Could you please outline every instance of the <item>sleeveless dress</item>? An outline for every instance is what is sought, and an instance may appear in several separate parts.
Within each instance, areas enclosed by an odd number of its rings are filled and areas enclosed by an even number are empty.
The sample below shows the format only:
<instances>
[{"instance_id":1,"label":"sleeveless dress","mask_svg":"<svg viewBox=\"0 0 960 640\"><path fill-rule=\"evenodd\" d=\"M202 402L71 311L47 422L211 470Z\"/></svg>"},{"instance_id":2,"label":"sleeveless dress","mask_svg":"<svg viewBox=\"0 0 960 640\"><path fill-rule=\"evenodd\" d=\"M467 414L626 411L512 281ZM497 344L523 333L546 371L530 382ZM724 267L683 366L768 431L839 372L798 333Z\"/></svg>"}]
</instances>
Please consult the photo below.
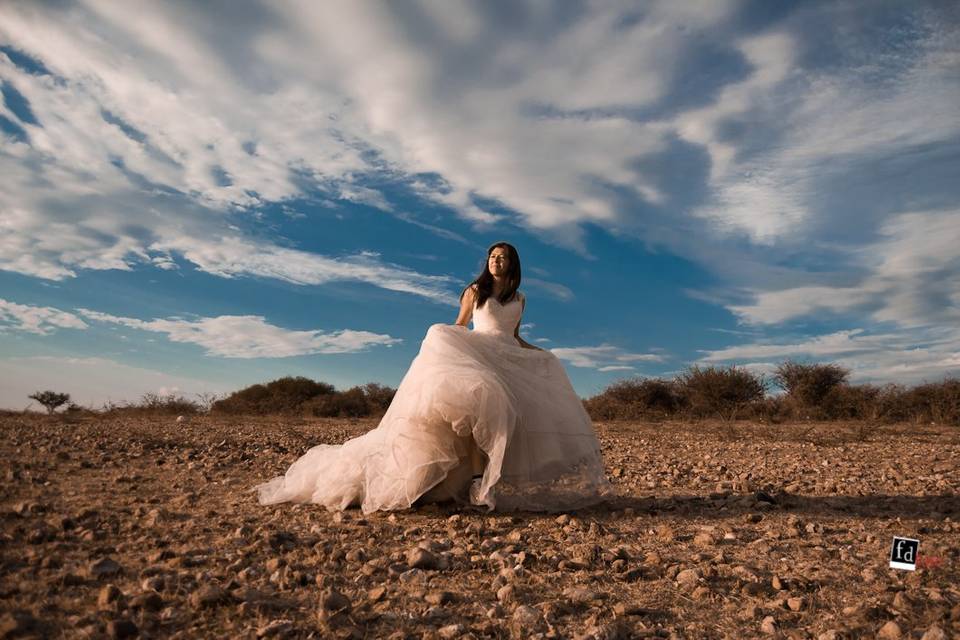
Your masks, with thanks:
<instances>
[{"instance_id":1,"label":"sleeveless dress","mask_svg":"<svg viewBox=\"0 0 960 640\"><path fill-rule=\"evenodd\" d=\"M599 443L590 420L559 359L552 352L521 347L513 335L521 317L524 295L520 292L505 305L490 296L482 307L474 306L472 331L461 325L431 324L415 357L377 427L340 445L320 444L309 449L281 475L253 488L264 505L288 501L318 503L333 511L359 505L364 515L380 510L402 510L427 502L448 500L485 507L490 511L565 511L598 504L614 496L614 490L605 474Z\"/></svg>"}]
</instances>

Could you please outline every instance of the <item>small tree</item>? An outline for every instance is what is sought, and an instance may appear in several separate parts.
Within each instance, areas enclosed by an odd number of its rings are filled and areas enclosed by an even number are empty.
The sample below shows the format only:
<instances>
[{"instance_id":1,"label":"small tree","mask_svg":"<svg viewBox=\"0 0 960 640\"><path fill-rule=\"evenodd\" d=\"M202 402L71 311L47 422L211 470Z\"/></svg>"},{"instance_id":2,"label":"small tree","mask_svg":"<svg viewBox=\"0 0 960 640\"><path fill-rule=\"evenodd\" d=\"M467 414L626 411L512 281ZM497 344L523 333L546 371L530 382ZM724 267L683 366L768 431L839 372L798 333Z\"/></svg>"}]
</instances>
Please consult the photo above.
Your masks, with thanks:
<instances>
[{"instance_id":1,"label":"small tree","mask_svg":"<svg viewBox=\"0 0 960 640\"><path fill-rule=\"evenodd\" d=\"M845 384L850 373L848 369L835 364L807 363L802 363L786 360L777 367L774 373L773 380L774 384L783 389L792 400L805 410L822 410L824 400L830 392L840 385Z\"/></svg>"},{"instance_id":2,"label":"small tree","mask_svg":"<svg viewBox=\"0 0 960 640\"><path fill-rule=\"evenodd\" d=\"M53 414L58 407L70 401L70 395L65 393L60 393L49 390L39 391L27 397L37 401L47 409L49 414Z\"/></svg>"}]
</instances>

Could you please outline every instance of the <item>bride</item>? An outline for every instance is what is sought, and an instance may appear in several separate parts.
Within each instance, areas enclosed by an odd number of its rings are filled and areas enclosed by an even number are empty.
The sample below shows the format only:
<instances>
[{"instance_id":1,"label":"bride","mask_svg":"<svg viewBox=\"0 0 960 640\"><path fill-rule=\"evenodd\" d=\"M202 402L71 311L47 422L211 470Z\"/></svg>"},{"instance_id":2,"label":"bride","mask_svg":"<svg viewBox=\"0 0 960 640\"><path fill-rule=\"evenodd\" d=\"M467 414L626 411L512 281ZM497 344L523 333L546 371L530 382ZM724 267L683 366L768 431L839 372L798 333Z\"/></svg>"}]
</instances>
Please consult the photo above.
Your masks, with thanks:
<instances>
[{"instance_id":1,"label":"bride","mask_svg":"<svg viewBox=\"0 0 960 640\"><path fill-rule=\"evenodd\" d=\"M556 355L525 342L518 334L526 297L518 290L521 272L518 251L509 243L499 242L489 247L484 271L460 294L461 308L455 324L435 324L430 326L388 409L376 428L341 445L320 444L308 450L281 475L255 487L262 505L288 501L320 503L332 512L359 505L365 515L378 510L399 510L429 502L453 502L498 510L564 511L602 503L615 494L604 472L600 447L590 419ZM472 318L473 331L465 327Z\"/></svg>"}]
</instances>

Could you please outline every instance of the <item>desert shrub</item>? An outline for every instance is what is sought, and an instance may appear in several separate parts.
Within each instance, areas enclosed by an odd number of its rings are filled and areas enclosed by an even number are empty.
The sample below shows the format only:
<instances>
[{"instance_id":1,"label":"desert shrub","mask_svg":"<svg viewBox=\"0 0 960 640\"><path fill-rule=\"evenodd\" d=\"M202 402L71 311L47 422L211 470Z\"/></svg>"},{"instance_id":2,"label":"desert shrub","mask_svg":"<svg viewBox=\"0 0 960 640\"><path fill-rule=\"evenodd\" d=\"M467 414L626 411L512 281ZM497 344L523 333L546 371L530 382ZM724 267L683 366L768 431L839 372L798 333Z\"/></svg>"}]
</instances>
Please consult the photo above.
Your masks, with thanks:
<instances>
[{"instance_id":1,"label":"desert shrub","mask_svg":"<svg viewBox=\"0 0 960 640\"><path fill-rule=\"evenodd\" d=\"M676 377L676 385L680 392L685 410L693 417L708 417L715 416L727 419L733 419L748 406L763 399L767 385L763 376L735 366L725 367L702 367L694 365Z\"/></svg>"},{"instance_id":2,"label":"desert shrub","mask_svg":"<svg viewBox=\"0 0 960 640\"><path fill-rule=\"evenodd\" d=\"M653 418L664 418L676 413L680 405L680 399L674 381L650 378L648 379L629 379L616 381L597 395L584 401L584 406L591 418L606 420L623 420Z\"/></svg>"},{"instance_id":3,"label":"desert shrub","mask_svg":"<svg viewBox=\"0 0 960 640\"><path fill-rule=\"evenodd\" d=\"M376 383L370 382L362 387L369 406L372 413L384 413L389 407L396 393L396 389Z\"/></svg>"},{"instance_id":4,"label":"desert shrub","mask_svg":"<svg viewBox=\"0 0 960 640\"><path fill-rule=\"evenodd\" d=\"M767 396L749 404L741 415L772 424L778 424L790 418L793 414L792 407L787 399L781 395L776 396Z\"/></svg>"},{"instance_id":5,"label":"desert shrub","mask_svg":"<svg viewBox=\"0 0 960 640\"><path fill-rule=\"evenodd\" d=\"M160 395L151 391L142 395L138 403L128 405L127 410L139 410L152 413L172 414L175 415L196 414L201 412L201 406L197 402L178 395Z\"/></svg>"},{"instance_id":6,"label":"desert shrub","mask_svg":"<svg viewBox=\"0 0 960 640\"><path fill-rule=\"evenodd\" d=\"M53 414L58 407L70 401L70 395L66 393L60 393L49 390L38 391L28 396L28 398L35 400L46 408L49 414Z\"/></svg>"},{"instance_id":7,"label":"desert shrub","mask_svg":"<svg viewBox=\"0 0 960 640\"><path fill-rule=\"evenodd\" d=\"M793 403L796 412L804 417L812 417L821 413L821 406L828 393L837 386L846 383L850 371L838 365L817 363L803 363L786 360L777 367L772 378L774 384L785 391L789 400Z\"/></svg>"},{"instance_id":8,"label":"desert shrub","mask_svg":"<svg viewBox=\"0 0 960 640\"><path fill-rule=\"evenodd\" d=\"M880 412L880 405L879 400L882 390L872 385L858 385L838 384L827 391L816 408L816 417L831 420L855 420L878 419Z\"/></svg>"},{"instance_id":9,"label":"desert shrub","mask_svg":"<svg viewBox=\"0 0 960 640\"><path fill-rule=\"evenodd\" d=\"M354 387L344 391L316 396L303 404L303 409L311 415L319 417L363 417L371 414L371 406L362 387Z\"/></svg>"},{"instance_id":10,"label":"desert shrub","mask_svg":"<svg viewBox=\"0 0 960 640\"><path fill-rule=\"evenodd\" d=\"M255 384L240 390L212 403L211 410L215 412L234 414L249 414L262 415L300 412L304 403L319 396L335 394L335 387L327 383L317 382L305 377L291 377L287 376L264 384Z\"/></svg>"},{"instance_id":11,"label":"desert shrub","mask_svg":"<svg viewBox=\"0 0 960 640\"><path fill-rule=\"evenodd\" d=\"M904 393L903 403L909 406L909 412L913 420L917 422L930 422L942 424L960 425L960 379L948 378L938 383L927 383L916 386Z\"/></svg>"}]
</instances>

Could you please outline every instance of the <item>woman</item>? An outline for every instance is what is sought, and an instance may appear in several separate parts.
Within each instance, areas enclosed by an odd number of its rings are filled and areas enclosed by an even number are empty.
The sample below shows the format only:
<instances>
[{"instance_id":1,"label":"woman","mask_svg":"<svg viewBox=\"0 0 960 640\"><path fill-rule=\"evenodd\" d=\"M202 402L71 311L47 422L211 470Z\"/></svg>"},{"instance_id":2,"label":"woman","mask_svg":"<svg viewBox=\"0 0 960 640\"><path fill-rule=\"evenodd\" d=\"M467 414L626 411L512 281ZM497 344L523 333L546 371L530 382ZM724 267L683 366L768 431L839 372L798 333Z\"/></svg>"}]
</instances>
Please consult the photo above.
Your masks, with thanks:
<instances>
[{"instance_id":1,"label":"woman","mask_svg":"<svg viewBox=\"0 0 960 640\"><path fill-rule=\"evenodd\" d=\"M456 324L432 324L378 427L343 444L314 446L290 466L286 473L256 487L261 505L288 501L320 503L333 512L359 504L363 512L403 509L426 502L454 501L499 510L563 511L593 505L614 496L613 488L605 476L599 444L590 420L556 355L525 342L518 334L526 297L518 290L521 271L517 249L503 241L490 246L483 272L460 294L461 308ZM465 327L472 318L473 331Z\"/></svg>"}]
</instances>

